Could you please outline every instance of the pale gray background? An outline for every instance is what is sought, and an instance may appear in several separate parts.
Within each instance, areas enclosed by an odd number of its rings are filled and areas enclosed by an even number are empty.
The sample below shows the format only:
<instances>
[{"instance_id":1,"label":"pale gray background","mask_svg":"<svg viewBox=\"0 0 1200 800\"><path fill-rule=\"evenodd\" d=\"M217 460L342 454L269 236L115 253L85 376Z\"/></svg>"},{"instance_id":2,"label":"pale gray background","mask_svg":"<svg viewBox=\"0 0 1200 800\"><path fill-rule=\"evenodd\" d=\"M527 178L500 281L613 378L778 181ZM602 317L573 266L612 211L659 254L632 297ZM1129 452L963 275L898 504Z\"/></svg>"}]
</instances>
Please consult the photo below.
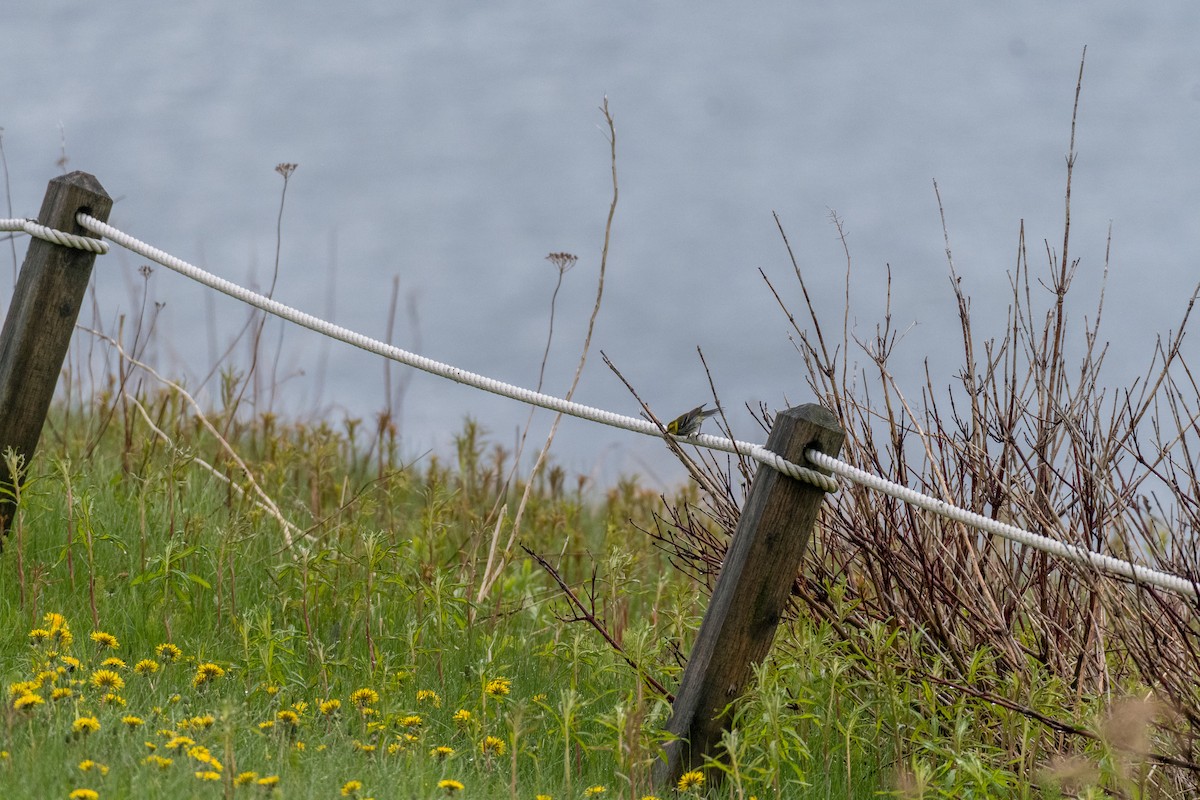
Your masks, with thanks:
<instances>
[{"instance_id":1,"label":"pale gray background","mask_svg":"<svg viewBox=\"0 0 1200 800\"><path fill-rule=\"evenodd\" d=\"M608 151L597 107L606 94L616 119L621 190L604 303L579 400L633 414L637 407L598 358L602 347L665 418L706 398L707 386L694 349L703 347L728 405L806 401L800 362L758 269L767 270L799 311L800 297L771 215L778 211L833 328L840 324L844 260L828 213L844 217L855 262L852 323L867 337L880 317L886 263L892 266L894 324L909 327L895 361L915 396L926 356L938 382L953 381L958 339L932 179L941 185L957 265L982 323L1002 319L1021 218L1036 265L1045 265L1043 239L1060 248L1065 157L1079 54L1088 45L1074 192L1074 254L1082 259L1075 320L1091 310L1110 220L1114 243L1106 334L1115 341L1108 376L1118 384L1145 360L1156 335L1176 325L1198 273L1200 190L1200 7L1193 3L1059 2L798 3L592 2L357 2L336 10L326 2L26 3L7 9L0 27L0 113L15 216L35 215L66 138L67 168L93 172L116 199L113 224L231 279L266 284L270 275L281 181L274 164L296 161L285 213L279 299L369 334L383 335L393 275L419 314L414 322L402 303L395 341L465 368L529 386L536 380L554 274L544 255L564 249L581 256L562 292L547 390L560 394L568 384L590 305L610 193ZM276 408L304 414L371 416L385 405L379 360L290 328L284 335ZM159 268L151 278L152 298L166 303L152 358L196 386L245 317L242 307ZM509 444L526 408L427 376L416 376L403 401L405 452L445 451L468 413ZM555 444L560 462L605 484L632 471L665 485L680 477L655 441L568 419ZM110 330L119 314L136 314L141 259L119 252L99 259L95 280L98 314ZM744 412L733 415L741 436L762 439ZM0 276L10 281L12 250L0 242ZM279 337L278 322L268 326L269 353Z\"/></svg>"}]
</instances>

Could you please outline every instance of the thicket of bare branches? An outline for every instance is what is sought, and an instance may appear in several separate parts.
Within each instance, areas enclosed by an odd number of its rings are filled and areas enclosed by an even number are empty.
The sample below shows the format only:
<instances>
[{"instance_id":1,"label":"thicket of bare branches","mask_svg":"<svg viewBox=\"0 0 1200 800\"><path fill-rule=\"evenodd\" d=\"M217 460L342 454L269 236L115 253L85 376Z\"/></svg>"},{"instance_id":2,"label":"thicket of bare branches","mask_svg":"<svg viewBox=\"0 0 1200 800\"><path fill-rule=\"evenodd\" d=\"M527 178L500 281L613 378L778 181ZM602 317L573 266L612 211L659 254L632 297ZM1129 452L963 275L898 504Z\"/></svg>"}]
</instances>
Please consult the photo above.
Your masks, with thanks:
<instances>
[{"instance_id":1,"label":"thicket of bare branches","mask_svg":"<svg viewBox=\"0 0 1200 800\"><path fill-rule=\"evenodd\" d=\"M1061 245L1045 243L1045 262L1030 263L1022 226L1004 330L980 336L947 243L949 278L956 294L963 363L957 376L927 374L922 385L908 395L889 364L898 340L889 311L869 341L822 316L788 244L804 305L796 315L786 299L793 287L771 286L793 329L813 396L836 414L848 436L840 457L856 466L998 520L1191 579L1200 579L1200 482L1195 461L1200 451L1200 385L1180 349L1197 295L1179 306L1173 332L1161 337L1142 377L1128 386L1106 386L1101 377L1105 346L1100 327L1104 296L1082 329L1082 349L1070 308L1070 288L1080 262L1071 255L1070 197L1075 135L1073 118L1066 177L1065 220ZM1143 758L1156 765L1152 779L1158 791L1184 797L1200 786L1200 603L1161 590L1129 583L968 529L859 486L847 485L828 498L812 541L812 555L796 583L797 612L826 621L854 640L854 633L881 624L894 631L920 631L919 644L906 654L908 677L1024 715L1043 731L1045 761L1105 736L1096 712L1133 696L1151 703ZM680 567L712 585L726 542L712 527L732 532L739 498L715 462L691 464L709 493L700 506L675 506L652 533ZM1051 681L1061 695L1051 704L1030 700L1031 688ZM978 670L980 652L994 657L994 669Z\"/></svg>"}]
</instances>

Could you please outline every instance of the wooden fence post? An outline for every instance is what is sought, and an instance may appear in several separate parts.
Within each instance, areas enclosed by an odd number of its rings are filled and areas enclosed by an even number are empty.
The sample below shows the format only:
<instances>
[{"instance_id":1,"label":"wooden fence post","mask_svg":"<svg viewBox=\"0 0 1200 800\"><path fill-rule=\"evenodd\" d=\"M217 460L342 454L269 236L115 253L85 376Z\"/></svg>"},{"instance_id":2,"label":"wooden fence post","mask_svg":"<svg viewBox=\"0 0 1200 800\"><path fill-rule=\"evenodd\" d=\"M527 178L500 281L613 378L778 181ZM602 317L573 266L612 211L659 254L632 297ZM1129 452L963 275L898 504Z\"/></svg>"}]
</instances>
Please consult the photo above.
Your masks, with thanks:
<instances>
[{"instance_id":1,"label":"wooden fence post","mask_svg":"<svg viewBox=\"0 0 1200 800\"><path fill-rule=\"evenodd\" d=\"M0 338L0 455L10 446L30 464L59 378L89 280L96 254L32 238L22 266ZM76 222L76 214L81 211L106 222L113 202L94 176L78 171L50 180L38 219L41 224L63 232L92 236ZM14 511L9 497L0 497L0 550ZM0 457L0 485L11 488L13 477Z\"/></svg>"},{"instance_id":2,"label":"wooden fence post","mask_svg":"<svg viewBox=\"0 0 1200 800\"><path fill-rule=\"evenodd\" d=\"M698 767L713 752L732 716L726 710L740 697L755 665L765 659L787 604L825 491L791 478L767 466L759 466L676 695L668 731L678 737L666 746L663 759L654 764L654 783L662 791L668 791L684 772ZM804 450L811 448L836 457L846 436L832 413L818 405L808 404L779 413L765 447L795 463L804 463Z\"/></svg>"}]
</instances>

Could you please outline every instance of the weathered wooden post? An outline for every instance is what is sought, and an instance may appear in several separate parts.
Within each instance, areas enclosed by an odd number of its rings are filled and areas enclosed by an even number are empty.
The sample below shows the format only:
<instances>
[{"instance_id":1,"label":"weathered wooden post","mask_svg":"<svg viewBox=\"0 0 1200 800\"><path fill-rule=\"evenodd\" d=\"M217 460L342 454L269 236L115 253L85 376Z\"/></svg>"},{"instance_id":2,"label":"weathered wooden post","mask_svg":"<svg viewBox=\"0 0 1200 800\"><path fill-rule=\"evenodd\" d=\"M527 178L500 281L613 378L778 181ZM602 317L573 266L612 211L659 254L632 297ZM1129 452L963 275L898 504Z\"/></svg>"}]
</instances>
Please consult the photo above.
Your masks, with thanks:
<instances>
[{"instance_id":1,"label":"weathered wooden post","mask_svg":"<svg viewBox=\"0 0 1200 800\"><path fill-rule=\"evenodd\" d=\"M668 731L678 737L667 745L664 756L654 767L654 783L665 791L685 772L702 764L705 756L712 753L731 717L727 709L737 700L753 673L752 668L766 657L787 603L825 492L819 488L784 475L767 466L759 466L675 698ZM804 464L804 450L811 448L836 457L846 436L832 413L817 404L808 404L779 413L765 447L795 463Z\"/></svg>"},{"instance_id":2,"label":"weathered wooden post","mask_svg":"<svg viewBox=\"0 0 1200 800\"><path fill-rule=\"evenodd\" d=\"M95 253L33 238L29 245L0 338L0 455L10 446L30 464L52 399L93 267ZM50 180L38 219L42 225L67 233L92 236L76 222L76 213L83 211L106 222L113 202L93 175L78 171ZM0 496L0 550L14 511L10 499ZM0 459L0 484L11 488L13 477Z\"/></svg>"}]
</instances>

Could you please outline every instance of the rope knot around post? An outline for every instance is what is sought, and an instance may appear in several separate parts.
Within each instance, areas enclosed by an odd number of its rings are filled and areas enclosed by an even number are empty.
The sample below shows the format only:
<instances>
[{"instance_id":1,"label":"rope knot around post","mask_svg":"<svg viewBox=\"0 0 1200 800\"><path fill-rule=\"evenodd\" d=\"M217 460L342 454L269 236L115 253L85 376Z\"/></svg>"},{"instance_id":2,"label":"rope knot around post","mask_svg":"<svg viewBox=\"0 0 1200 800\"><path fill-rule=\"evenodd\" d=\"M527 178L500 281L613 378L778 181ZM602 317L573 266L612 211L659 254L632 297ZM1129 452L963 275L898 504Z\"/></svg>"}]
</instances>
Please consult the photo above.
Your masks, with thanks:
<instances>
[{"instance_id":1,"label":"rope knot around post","mask_svg":"<svg viewBox=\"0 0 1200 800\"><path fill-rule=\"evenodd\" d=\"M0 231L23 232L37 239L65 247L82 250L96 254L108 254L110 247L108 243L92 236L69 233L40 223L36 220L28 218L21 219L0 219Z\"/></svg>"}]
</instances>

